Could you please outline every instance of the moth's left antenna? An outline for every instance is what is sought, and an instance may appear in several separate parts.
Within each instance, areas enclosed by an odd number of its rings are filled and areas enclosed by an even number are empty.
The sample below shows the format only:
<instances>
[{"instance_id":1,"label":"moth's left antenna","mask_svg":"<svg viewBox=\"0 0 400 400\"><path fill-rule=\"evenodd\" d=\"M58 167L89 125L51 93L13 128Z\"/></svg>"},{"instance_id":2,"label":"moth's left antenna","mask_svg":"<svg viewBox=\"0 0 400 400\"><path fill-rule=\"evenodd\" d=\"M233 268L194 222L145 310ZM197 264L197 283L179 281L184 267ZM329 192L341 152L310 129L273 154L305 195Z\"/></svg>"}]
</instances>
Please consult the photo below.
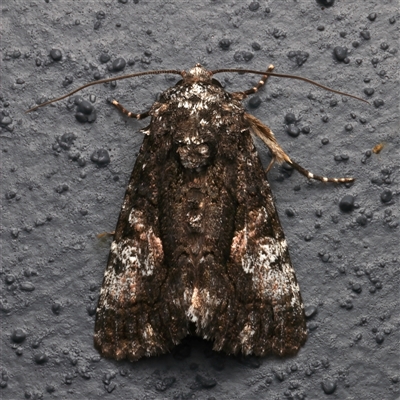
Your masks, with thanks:
<instances>
[{"instance_id":1,"label":"moth's left antenna","mask_svg":"<svg viewBox=\"0 0 400 400\"><path fill-rule=\"evenodd\" d=\"M39 108L64 99L88 87L93 86L99 84L131 78L140 76L145 75L168 74L175 74L182 75L182 71L174 70L155 70L153 71L148 71L130 74L122 76L114 77L90 82L62 96L55 99L50 100L38 105L33 107L26 111L26 113L37 110Z\"/></svg>"}]
</instances>

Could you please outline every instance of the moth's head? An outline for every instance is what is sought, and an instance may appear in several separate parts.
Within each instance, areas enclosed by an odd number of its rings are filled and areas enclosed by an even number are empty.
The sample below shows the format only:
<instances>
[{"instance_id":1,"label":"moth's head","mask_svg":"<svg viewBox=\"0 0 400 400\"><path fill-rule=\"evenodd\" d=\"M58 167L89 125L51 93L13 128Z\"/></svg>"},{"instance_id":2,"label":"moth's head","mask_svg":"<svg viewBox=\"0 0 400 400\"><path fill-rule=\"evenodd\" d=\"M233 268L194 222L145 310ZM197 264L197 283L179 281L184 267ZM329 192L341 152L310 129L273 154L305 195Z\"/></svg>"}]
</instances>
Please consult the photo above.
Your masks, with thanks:
<instances>
[{"instance_id":1,"label":"moth's head","mask_svg":"<svg viewBox=\"0 0 400 400\"><path fill-rule=\"evenodd\" d=\"M193 83L198 82L211 83L212 81L212 76L213 76L212 72L205 69L202 65L198 64L196 64L194 68L193 68L188 71L183 71L182 74L183 79L184 83Z\"/></svg>"}]
</instances>

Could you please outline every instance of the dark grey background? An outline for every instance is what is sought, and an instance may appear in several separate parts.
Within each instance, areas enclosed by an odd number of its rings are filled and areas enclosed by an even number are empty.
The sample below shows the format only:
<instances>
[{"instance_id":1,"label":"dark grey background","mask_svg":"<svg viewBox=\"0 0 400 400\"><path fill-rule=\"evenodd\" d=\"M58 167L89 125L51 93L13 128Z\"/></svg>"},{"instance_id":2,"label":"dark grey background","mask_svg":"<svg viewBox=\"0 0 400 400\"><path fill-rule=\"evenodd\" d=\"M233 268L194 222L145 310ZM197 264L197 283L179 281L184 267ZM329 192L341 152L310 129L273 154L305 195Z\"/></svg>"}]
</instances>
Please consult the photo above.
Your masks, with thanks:
<instances>
[{"instance_id":1,"label":"dark grey background","mask_svg":"<svg viewBox=\"0 0 400 400\"><path fill-rule=\"evenodd\" d=\"M314 1L168 1L99 1L9 0L2 3L1 52L2 106L0 138L2 162L1 209L1 393L1 399L313 399L397 399L399 395L399 218L398 27L398 4L394 1L338 1L327 9ZM272 62L278 72L294 73L371 100L372 105L326 92L302 82L272 78L260 93L261 105L249 111L271 127L284 149L297 161L315 173L331 176L355 176L356 182L349 187L309 181L295 172L290 176L277 166L268 174L305 303L312 316L308 319L309 340L294 358L236 358L213 353L209 343L191 337L174 354L128 363L101 359L92 344L93 314L109 252L109 239L99 240L96 234L114 229L127 182L142 140L140 130L147 122L126 119L105 101L110 95L134 112L146 111L159 93L178 80L170 76L145 77L119 82L116 88L102 85L84 90L81 96L94 102L97 118L92 124L77 122L74 109L66 100L30 114L23 113L37 101L59 96L93 79L95 75L111 76L108 66L120 56L128 62L122 74L153 69L187 69L200 62L210 69L244 67L263 70ZM249 89L259 78L251 75L223 74L217 77L228 91ZM102 169L89 159L96 149L106 149L112 161ZM285 126L285 115L293 112L301 135L291 138ZM355 197L354 211L342 212L338 203L347 193ZM347 47L349 60L339 61L332 54L335 46ZM303 65L287 55L300 51L310 54ZM60 49L63 58L55 62L49 55L52 49ZM260 145L260 154L267 165L269 152ZM377 143L385 144L380 154L370 153ZM103 65L98 58L107 52L111 60ZM230 40L229 50L219 46L222 39ZM73 143L66 141L65 133L77 136ZM375 90L369 97L363 91L369 87ZM72 78L73 84L63 87Z\"/></svg>"}]
</instances>

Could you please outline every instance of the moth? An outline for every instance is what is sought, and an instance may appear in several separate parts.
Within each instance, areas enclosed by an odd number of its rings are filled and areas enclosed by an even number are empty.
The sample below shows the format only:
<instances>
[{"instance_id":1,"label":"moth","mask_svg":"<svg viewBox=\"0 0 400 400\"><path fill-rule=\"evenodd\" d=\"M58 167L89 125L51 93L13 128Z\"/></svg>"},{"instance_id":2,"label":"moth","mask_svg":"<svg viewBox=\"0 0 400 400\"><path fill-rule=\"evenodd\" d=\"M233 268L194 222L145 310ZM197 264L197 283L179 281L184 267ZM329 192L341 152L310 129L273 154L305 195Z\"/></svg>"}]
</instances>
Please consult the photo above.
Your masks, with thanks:
<instances>
[{"instance_id":1,"label":"moth","mask_svg":"<svg viewBox=\"0 0 400 400\"><path fill-rule=\"evenodd\" d=\"M295 354L306 341L307 333L303 303L285 238L273 200L266 173L255 148L252 137L257 136L269 147L272 157L267 173L274 162L285 162L308 178L325 182L350 183L354 178L328 178L312 174L292 160L279 145L272 131L258 119L245 111L242 101L262 87L269 76L293 77L283 74L275 74L271 65L267 71L225 70L209 71L199 64L187 71L151 71L93 82L84 86L147 74L171 73L181 75L181 80L173 87L166 90L147 112L140 114L130 112L116 101L111 101L123 114L136 119L151 118L127 188L113 239L96 312L94 345L103 357L134 360L168 352L191 332L212 342L214 350L234 354L263 356L272 353L282 356ZM213 76L217 73L227 71L253 72L264 75L256 86L243 92L228 93ZM42 105L67 97L82 88Z\"/></svg>"}]
</instances>

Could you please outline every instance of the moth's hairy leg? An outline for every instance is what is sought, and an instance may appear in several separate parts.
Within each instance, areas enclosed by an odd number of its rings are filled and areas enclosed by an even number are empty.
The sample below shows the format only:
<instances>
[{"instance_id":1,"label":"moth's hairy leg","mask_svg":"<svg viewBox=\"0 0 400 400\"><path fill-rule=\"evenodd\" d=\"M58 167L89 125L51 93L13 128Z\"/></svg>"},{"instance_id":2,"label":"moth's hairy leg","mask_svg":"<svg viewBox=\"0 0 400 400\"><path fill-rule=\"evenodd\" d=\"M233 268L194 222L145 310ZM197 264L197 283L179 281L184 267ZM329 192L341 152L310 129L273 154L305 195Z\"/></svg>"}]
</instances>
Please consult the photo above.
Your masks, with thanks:
<instances>
[{"instance_id":1,"label":"moth's hairy leg","mask_svg":"<svg viewBox=\"0 0 400 400\"><path fill-rule=\"evenodd\" d=\"M241 92L241 94L245 97L246 97L252 94L257 93L260 88L265 85L269 77L268 75L264 75L260 80L256 86L248 90ZM271 64L268 68L266 72L271 72L274 70L274 66Z\"/></svg>"},{"instance_id":2,"label":"moth's hairy leg","mask_svg":"<svg viewBox=\"0 0 400 400\"><path fill-rule=\"evenodd\" d=\"M316 175L312 173L291 159L287 153L280 147L273 133L269 127L265 125L259 120L246 112L245 117L249 124L252 132L262 140L270 150L272 155L272 159L267 169L267 173L275 161L281 163L286 162L303 175L310 179L312 179L324 182L345 183L349 183L354 181L354 178L332 178Z\"/></svg>"},{"instance_id":3,"label":"moth's hairy leg","mask_svg":"<svg viewBox=\"0 0 400 400\"><path fill-rule=\"evenodd\" d=\"M136 118L134 119L140 120L148 117L149 115L149 111L142 113L134 113L129 111L118 102L118 101L114 99L111 101L111 105L112 104L117 108L124 114L131 118Z\"/></svg>"},{"instance_id":4,"label":"moth's hairy leg","mask_svg":"<svg viewBox=\"0 0 400 400\"><path fill-rule=\"evenodd\" d=\"M272 153L272 157L270 162L268 166L265 171L267 173L269 172L276 160L276 156L273 154Z\"/></svg>"}]
</instances>

